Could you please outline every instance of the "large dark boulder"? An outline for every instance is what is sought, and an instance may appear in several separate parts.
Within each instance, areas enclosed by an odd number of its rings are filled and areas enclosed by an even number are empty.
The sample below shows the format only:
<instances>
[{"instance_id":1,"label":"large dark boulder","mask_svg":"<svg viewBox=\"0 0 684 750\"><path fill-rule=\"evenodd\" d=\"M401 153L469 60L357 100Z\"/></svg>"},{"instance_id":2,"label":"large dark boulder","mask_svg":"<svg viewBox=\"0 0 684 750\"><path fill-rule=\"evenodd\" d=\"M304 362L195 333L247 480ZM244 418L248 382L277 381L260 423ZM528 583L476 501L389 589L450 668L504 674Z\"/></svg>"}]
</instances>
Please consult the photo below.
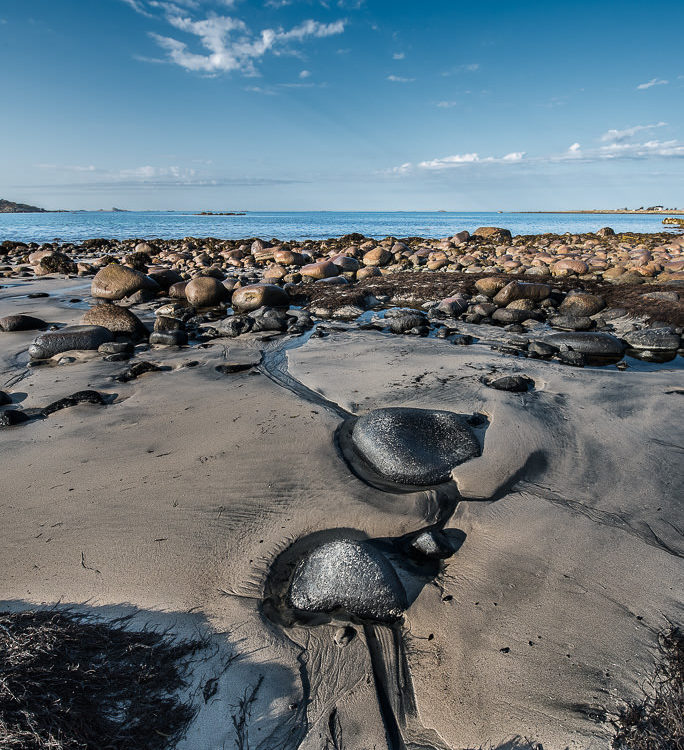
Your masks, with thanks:
<instances>
[{"instance_id":1,"label":"large dark boulder","mask_svg":"<svg viewBox=\"0 0 684 750\"><path fill-rule=\"evenodd\" d=\"M393 567L381 553L366 543L343 539L322 544L303 558L296 567L287 595L288 605L294 609L309 613L326 613L339 612L362 619L383 622L392 622L397 620L408 606L404 588Z\"/></svg>"},{"instance_id":2,"label":"large dark boulder","mask_svg":"<svg viewBox=\"0 0 684 750\"><path fill-rule=\"evenodd\" d=\"M351 439L354 450L369 466L383 478L396 483L422 486L438 484L449 480L453 467L481 454L480 445L474 433L463 417L448 411L393 407L374 410L358 418L351 432Z\"/></svg>"}]
</instances>

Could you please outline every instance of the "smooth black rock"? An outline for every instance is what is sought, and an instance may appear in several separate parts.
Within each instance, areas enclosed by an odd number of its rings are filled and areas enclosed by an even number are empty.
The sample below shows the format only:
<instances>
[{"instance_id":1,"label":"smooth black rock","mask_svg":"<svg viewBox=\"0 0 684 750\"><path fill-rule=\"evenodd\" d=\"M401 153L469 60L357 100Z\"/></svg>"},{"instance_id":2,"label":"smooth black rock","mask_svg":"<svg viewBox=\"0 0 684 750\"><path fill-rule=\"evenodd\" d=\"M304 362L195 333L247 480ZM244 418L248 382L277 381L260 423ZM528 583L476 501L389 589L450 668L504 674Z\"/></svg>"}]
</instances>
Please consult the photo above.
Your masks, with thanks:
<instances>
[{"instance_id":1,"label":"smooth black rock","mask_svg":"<svg viewBox=\"0 0 684 750\"><path fill-rule=\"evenodd\" d=\"M89 403L99 405L104 405L105 401L101 394L93 390L85 390L74 393L70 396L60 399L50 404L42 410L43 415L48 416L57 411L74 406L80 403Z\"/></svg>"},{"instance_id":2,"label":"smooth black rock","mask_svg":"<svg viewBox=\"0 0 684 750\"><path fill-rule=\"evenodd\" d=\"M46 359L63 352L73 350L96 350L100 345L113 339L113 334L108 329L101 326L89 325L70 326L39 335L30 346L28 351L31 358L36 359Z\"/></svg>"},{"instance_id":3,"label":"smooth black rock","mask_svg":"<svg viewBox=\"0 0 684 750\"><path fill-rule=\"evenodd\" d=\"M0 406L4 406L9 404L12 402L10 396L6 393L4 391L0 391Z\"/></svg>"},{"instance_id":4,"label":"smooth black rock","mask_svg":"<svg viewBox=\"0 0 684 750\"><path fill-rule=\"evenodd\" d=\"M568 349L592 357L604 357L608 358L620 356L624 353L625 346L619 339L607 333L601 332L569 332L552 334L544 339L544 343L554 346L560 349Z\"/></svg>"},{"instance_id":5,"label":"smooth black rock","mask_svg":"<svg viewBox=\"0 0 684 750\"><path fill-rule=\"evenodd\" d=\"M398 483L424 486L442 483L449 480L452 468L481 454L480 445L474 433L462 417L452 412L411 408L384 408L372 411L357 419L351 434L352 443L357 453L383 478Z\"/></svg>"},{"instance_id":6,"label":"smooth black rock","mask_svg":"<svg viewBox=\"0 0 684 750\"><path fill-rule=\"evenodd\" d=\"M349 540L339 540L325 543L313 550L297 565L288 590L288 605L294 609L310 613L330 613L339 611L359 619L383 622L393 622L400 618L407 607L407 600L404 588L393 567L381 553L366 543Z\"/></svg>"}]
</instances>

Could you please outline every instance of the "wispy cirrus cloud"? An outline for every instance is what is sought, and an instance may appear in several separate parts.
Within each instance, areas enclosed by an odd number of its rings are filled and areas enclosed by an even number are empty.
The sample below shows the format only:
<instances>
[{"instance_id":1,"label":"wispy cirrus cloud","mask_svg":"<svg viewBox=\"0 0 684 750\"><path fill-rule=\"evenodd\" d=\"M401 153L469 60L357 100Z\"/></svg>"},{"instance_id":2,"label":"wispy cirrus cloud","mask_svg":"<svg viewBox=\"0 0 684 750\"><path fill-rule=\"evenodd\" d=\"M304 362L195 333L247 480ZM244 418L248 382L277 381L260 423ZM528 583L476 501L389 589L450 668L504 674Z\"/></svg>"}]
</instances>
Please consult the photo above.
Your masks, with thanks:
<instances>
[{"instance_id":1,"label":"wispy cirrus cloud","mask_svg":"<svg viewBox=\"0 0 684 750\"><path fill-rule=\"evenodd\" d=\"M636 90L646 90L656 86L665 85L669 84L669 80L654 78L649 81L638 85L637 84Z\"/></svg>"},{"instance_id":2,"label":"wispy cirrus cloud","mask_svg":"<svg viewBox=\"0 0 684 750\"><path fill-rule=\"evenodd\" d=\"M394 75L388 75L386 78L388 81L396 83L410 83L415 81L415 78L406 77Z\"/></svg>"},{"instance_id":3,"label":"wispy cirrus cloud","mask_svg":"<svg viewBox=\"0 0 684 750\"><path fill-rule=\"evenodd\" d=\"M188 71L212 75L235 72L248 76L258 75L257 63L268 54L279 55L294 52L294 46L310 40L335 36L343 33L347 23L345 19L325 23L310 19L288 29L281 27L253 30L239 17L222 15L211 9L207 10L206 5L233 7L236 0L214 0L210 3L193 0L121 0L142 15L162 21L184 36L166 33L150 32L150 36L166 54L166 61L176 64ZM159 62L156 58L137 56L142 61Z\"/></svg>"},{"instance_id":4,"label":"wispy cirrus cloud","mask_svg":"<svg viewBox=\"0 0 684 750\"><path fill-rule=\"evenodd\" d=\"M609 130L601 136L601 141L618 142L625 142L641 131L647 131L659 128L665 127L669 124L663 121L653 124L639 125L623 129L611 129Z\"/></svg>"}]
</instances>

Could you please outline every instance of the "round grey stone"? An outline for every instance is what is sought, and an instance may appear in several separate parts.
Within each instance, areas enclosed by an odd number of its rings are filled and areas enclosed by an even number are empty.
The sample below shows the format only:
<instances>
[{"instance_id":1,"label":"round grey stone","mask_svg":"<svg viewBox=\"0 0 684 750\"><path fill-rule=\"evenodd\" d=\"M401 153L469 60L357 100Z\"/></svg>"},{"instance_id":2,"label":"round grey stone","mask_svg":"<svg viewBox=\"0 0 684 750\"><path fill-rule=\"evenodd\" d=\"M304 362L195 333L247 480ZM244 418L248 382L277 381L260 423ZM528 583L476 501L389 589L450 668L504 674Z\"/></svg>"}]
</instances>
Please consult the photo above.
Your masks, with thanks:
<instances>
[{"instance_id":1,"label":"round grey stone","mask_svg":"<svg viewBox=\"0 0 684 750\"><path fill-rule=\"evenodd\" d=\"M288 592L288 605L295 609L312 613L328 613L339 611L363 619L384 622L395 622L408 606L405 590L393 567L381 553L364 543L343 539L322 544L302 559L296 568Z\"/></svg>"},{"instance_id":2,"label":"round grey stone","mask_svg":"<svg viewBox=\"0 0 684 750\"><path fill-rule=\"evenodd\" d=\"M480 445L474 433L461 416L447 411L395 407L378 409L360 417L354 425L351 438L355 449L364 460L384 478L401 484L432 485L448 481L452 468L481 454Z\"/></svg>"}]
</instances>

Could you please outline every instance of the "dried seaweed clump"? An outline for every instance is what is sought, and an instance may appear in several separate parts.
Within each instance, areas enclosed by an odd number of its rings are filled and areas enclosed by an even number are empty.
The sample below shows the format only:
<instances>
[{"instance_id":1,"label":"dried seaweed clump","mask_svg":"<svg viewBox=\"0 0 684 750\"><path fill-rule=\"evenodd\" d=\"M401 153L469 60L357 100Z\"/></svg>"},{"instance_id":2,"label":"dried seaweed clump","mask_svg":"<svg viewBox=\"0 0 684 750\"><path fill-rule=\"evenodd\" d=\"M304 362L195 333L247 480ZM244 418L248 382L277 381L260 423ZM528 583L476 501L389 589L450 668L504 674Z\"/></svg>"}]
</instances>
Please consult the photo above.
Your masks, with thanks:
<instances>
[{"instance_id":1,"label":"dried seaweed clump","mask_svg":"<svg viewBox=\"0 0 684 750\"><path fill-rule=\"evenodd\" d=\"M126 618L113 624L63 611L0 612L0 749L9 750L117 750L136 748L156 750L173 747L182 736L194 714L194 709L178 700L177 691L187 685L184 675L188 657L206 645L202 642L173 640L165 633L147 629L141 631L125 629Z\"/></svg>"},{"instance_id":2,"label":"dried seaweed clump","mask_svg":"<svg viewBox=\"0 0 684 750\"><path fill-rule=\"evenodd\" d=\"M679 627L672 627L659 635L659 655L654 675L647 689L647 694L642 702L630 704L621 711L615 723L617 731L613 741L613 747L617 750L684 750L684 634Z\"/></svg>"}]
</instances>

